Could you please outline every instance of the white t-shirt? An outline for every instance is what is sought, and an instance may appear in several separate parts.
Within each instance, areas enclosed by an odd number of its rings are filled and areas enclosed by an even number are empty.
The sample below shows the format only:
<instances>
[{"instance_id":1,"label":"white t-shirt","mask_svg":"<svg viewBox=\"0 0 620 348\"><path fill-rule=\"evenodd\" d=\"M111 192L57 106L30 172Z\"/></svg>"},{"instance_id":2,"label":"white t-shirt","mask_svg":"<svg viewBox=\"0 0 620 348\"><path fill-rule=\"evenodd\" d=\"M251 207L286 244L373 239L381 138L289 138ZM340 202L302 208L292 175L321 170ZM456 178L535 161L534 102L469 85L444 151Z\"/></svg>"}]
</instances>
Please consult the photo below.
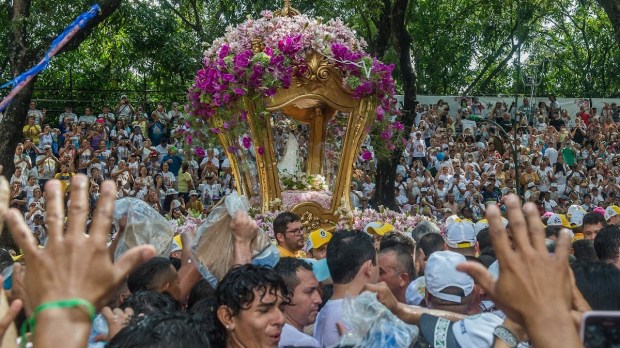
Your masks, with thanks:
<instances>
[{"instance_id":1,"label":"white t-shirt","mask_svg":"<svg viewBox=\"0 0 620 348\"><path fill-rule=\"evenodd\" d=\"M343 299L338 299L336 300L329 300L321 310L318 315L315 323L313 336L322 347L329 347L335 345L340 337L335 323L341 322L343 307Z\"/></svg>"},{"instance_id":2,"label":"white t-shirt","mask_svg":"<svg viewBox=\"0 0 620 348\"><path fill-rule=\"evenodd\" d=\"M285 323L282 331L280 341L278 345L279 348L293 347L322 348L318 341L314 338L299 331L295 328L289 324Z\"/></svg>"},{"instance_id":3,"label":"white t-shirt","mask_svg":"<svg viewBox=\"0 0 620 348\"><path fill-rule=\"evenodd\" d=\"M155 149L158 153L159 155L158 162L162 162L164 157L168 154L168 145L164 147L160 144L155 147Z\"/></svg>"},{"instance_id":4,"label":"white t-shirt","mask_svg":"<svg viewBox=\"0 0 620 348\"><path fill-rule=\"evenodd\" d=\"M162 177L165 185L169 188L172 188L176 186L176 178L174 174L172 172L168 171L169 172L161 172Z\"/></svg>"},{"instance_id":5,"label":"white t-shirt","mask_svg":"<svg viewBox=\"0 0 620 348\"><path fill-rule=\"evenodd\" d=\"M555 148L551 147L545 150L545 157L548 157L550 165L554 165L557 161L558 157L558 152Z\"/></svg>"}]
</instances>

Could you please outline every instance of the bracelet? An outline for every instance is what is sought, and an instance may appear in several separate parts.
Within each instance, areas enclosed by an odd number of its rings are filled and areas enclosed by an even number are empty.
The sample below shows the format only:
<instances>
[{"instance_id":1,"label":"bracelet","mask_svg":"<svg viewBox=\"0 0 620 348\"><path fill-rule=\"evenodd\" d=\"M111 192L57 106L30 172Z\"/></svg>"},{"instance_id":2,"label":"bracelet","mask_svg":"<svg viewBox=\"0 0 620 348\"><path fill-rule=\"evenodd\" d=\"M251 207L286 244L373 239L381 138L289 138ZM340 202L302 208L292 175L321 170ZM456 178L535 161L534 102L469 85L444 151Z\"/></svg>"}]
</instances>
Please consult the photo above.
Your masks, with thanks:
<instances>
[{"instance_id":1,"label":"bracelet","mask_svg":"<svg viewBox=\"0 0 620 348\"><path fill-rule=\"evenodd\" d=\"M62 309L67 308L80 307L86 309L85 313L89 316L89 320L92 322L96 315L95 307L87 300L80 298L71 298L60 300L47 302L40 305L35 308L30 318L29 318L22 323L21 330L21 338L22 347L26 347L26 335L29 327L33 333L36 322L36 316L41 312L47 309Z\"/></svg>"},{"instance_id":2,"label":"bracelet","mask_svg":"<svg viewBox=\"0 0 620 348\"><path fill-rule=\"evenodd\" d=\"M494 329L493 333L493 337L494 336L502 341L511 348L516 348L518 345L519 341L515 334L503 325L499 325Z\"/></svg>"}]
</instances>

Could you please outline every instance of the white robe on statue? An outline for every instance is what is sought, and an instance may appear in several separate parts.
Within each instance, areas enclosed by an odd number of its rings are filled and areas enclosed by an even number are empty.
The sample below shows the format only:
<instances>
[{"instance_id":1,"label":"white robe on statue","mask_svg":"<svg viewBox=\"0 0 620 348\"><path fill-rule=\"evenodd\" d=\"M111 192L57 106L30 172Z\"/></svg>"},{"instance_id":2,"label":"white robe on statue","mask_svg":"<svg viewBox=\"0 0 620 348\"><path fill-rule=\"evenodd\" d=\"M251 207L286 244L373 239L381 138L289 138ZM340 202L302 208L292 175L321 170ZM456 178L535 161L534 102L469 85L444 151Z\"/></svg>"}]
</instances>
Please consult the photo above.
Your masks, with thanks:
<instances>
[{"instance_id":1,"label":"white robe on statue","mask_svg":"<svg viewBox=\"0 0 620 348\"><path fill-rule=\"evenodd\" d=\"M280 174L284 174L293 175L297 173L298 169L299 144L294 134L289 131L286 147L285 154L281 161L278 164L278 170Z\"/></svg>"}]
</instances>

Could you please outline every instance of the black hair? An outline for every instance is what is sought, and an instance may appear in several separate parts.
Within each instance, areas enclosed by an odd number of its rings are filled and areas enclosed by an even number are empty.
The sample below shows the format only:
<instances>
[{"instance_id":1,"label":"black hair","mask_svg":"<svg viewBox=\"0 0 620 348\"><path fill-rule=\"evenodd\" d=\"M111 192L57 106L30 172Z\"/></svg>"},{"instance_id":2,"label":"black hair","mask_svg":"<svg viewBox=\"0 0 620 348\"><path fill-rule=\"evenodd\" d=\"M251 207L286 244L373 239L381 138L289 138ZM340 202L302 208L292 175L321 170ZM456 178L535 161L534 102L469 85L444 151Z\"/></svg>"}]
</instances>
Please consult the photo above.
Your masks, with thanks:
<instances>
[{"instance_id":1,"label":"black hair","mask_svg":"<svg viewBox=\"0 0 620 348\"><path fill-rule=\"evenodd\" d=\"M187 304L188 308L192 308L196 303L204 299L214 298L215 294L215 290L211 284L207 280L203 278L194 285L191 290L189 295Z\"/></svg>"},{"instance_id":2,"label":"black hair","mask_svg":"<svg viewBox=\"0 0 620 348\"><path fill-rule=\"evenodd\" d=\"M591 225L595 225L599 223L603 226L603 227L607 225L606 221L603 215L593 212L589 212L584 215L582 223L585 227L586 224Z\"/></svg>"},{"instance_id":3,"label":"black hair","mask_svg":"<svg viewBox=\"0 0 620 348\"><path fill-rule=\"evenodd\" d=\"M478 241L479 245L479 249L482 250L493 246L492 245L488 226L480 230L476 237L477 242Z\"/></svg>"},{"instance_id":4,"label":"black hair","mask_svg":"<svg viewBox=\"0 0 620 348\"><path fill-rule=\"evenodd\" d=\"M188 309L187 313L194 316L198 316L201 321L201 328L205 331L210 342L211 347L226 347L226 333L220 329L220 325L217 316L217 302L214 296L210 298L204 298L195 303Z\"/></svg>"},{"instance_id":5,"label":"black hair","mask_svg":"<svg viewBox=\"0 0 620 348\"><path fill-rule=\"evenodd\" d=\"M285 233L287 229L288 223L300 221L300 217L294 213L288 212L283 212L276 217L273 222L273 227L274 235L281 233Z\"/></svg>"},{"instance_id":6,"label":"black hair","mask_svg":"<svg viewBox=\"0 0 620 348\"><path fill-rule=\"evenodd\" d=\"M181 268L182 264L180 263L182 263L181 259L173 257L169 257L169 260L170 262L177 271Z\"/></svg>"},{"instance_id":7,"label":"black hair","mask_svg":"<svg viewBox=\"0 0 620 348\"><path fill-rule=\"evenodd\" d=\"M496 260L496 259L495 255L485 254L481 253L478 257L478 261L482 263L486 268L489 268ZM492 252L492 249L488 248L484 250L491 250ZM467 259L472 256L466 256L466 260Z\"/></svg>"},{"instance_id":8,"label":"black hair","mask_svg":"<svg viewBox=\"0 0 620 348\"><path fill-rule=\"evenodd\" d=\"M443 237L439 234L433 233L425 235L421 238L420 237L419 246L423 251L425 255L425 260L428 260L431 254L435 252L444 250L445 244Z\"/></svg>"},{"instance_id":9,"label":"black hair","mask_svg":"<svg viewBox=\"0 0 620 348\"><path fill-rule=\"evenodd\" d=\"M370 235L358 230L343 230L335 232L327 247L327 251L326 255L328 267L334 284L348 284L355 278L364 263L369 260L376 266L376 252L373 239Z\"/></svg>"},{"instance_id":10,"label":"black hair","mask_svg":"<svg viewBox=\"0 0 620 348\"><path fill-rule=\"evenodd\" d=\"M415 267L413 261L412 254L408 252L401 247L396 246L391 248L385 248L380 250L380 254L394 253L399 269L396 271L399 273L406 273L409 277L410 282L416 278Z\"/></svg>"},{"instance_id":11,"label":"black hair","mask_svg":"<svg viewBox=\"0 0 620 348\"><path fill-rule=\"evenodd\" d=\"M319 306L319 311L326 304L328 300L330 300L333 295L333 284L324 284L322 288L321 294L322 302Z\"/></svg>"},{"instance_id":12,"label":"black hair","mask_svg":"<svg viewBox=\"0 0 620 348\"><path fill-rule=\"evenodd\" d=\"M580 291L593 310L620 310L620 271L616 266L600 262L592 262L576 261L571 266L574 273L577 287Z\"/></svg>"},{"instance_id":13,"label":"black hair","mask_svg":"<svg viewBox=\"0 0 620 348\"><path fill-rule=\"evenodd\" d=\"M551 237L555 236L557 239L559 236L559 231L563 228L565 227L561 226L547 226L545 230L545 236L548 240Z\"/></svg>"},{"instance_id":14,"label":"black hair","mask_svg":"<svg viewBox=\"0 0 620 348\"><path fill-rule=\"evenodd\" d=\"M307 262L301 259L289 257L284 257L279 260L274 269L280 276L286 285L288 290L292 294L295 288L299 285L300 281L296 274L298 270L303 269L313 272L312 266Z\"/></svg>"},{"instance_id":15,"label":"black hair","mask_svg":"<svg viewBox=\"0 0 620 348\"><path fill-rule=\"evenodd\" d=\"M161 276L171 271L170 267L172 264L168 258L160 257L154 257L141 265L129 274L127 281L128 288L131 293L134 293L138 291L155 290L156 282L161 280Z\"/></svg>"},{"instance_id":16,"label":"black hair","mask_svg":"<svg viewBox=\"0 0 620 348\"><path fill-rule=\"evenodd\" d=\"M175 312L179 310L180 306L178 302L167 293L160 293L153 291L138 291L127 297L120 307L121 309L132 308L136 314L143 314L147 315L156 312Z\"/></svg>"},{"instance_id":17,"label":"black hair","mask_svg":"<svg viewBox=\"0 0 620 348\"><path fill-rule=\"evenodd\" d=\"M3 248L0 248L0 270L1 270L13 264L14 262L10 252Z\"/></svg>"},{"instance_id":18,"label":"black hair","mask_svg":"<svg viewBox=\"0 0 620 348\"><path fill-rule=\"evenodd\" d=\"M582 261L587 261L591 262L598 261L593 245L592 241L583 239L585 240L578 240L573 242L572 246L573 250L573 254L576 259Z\"/></svg>"},{"instance_id":19,"label":"black hair","mask_svg":"<svg viewBox=\"0 0 620 348\"><path fill-rule=\"evenodd\" d=\"M224 306L229 308L234 317L242 310L246 310L250 308L255 298L255 291L257 291L262 301L267 294L278 295L282 297L285 303L290 302L290 296L285 283L276 271L269 267L263 266L257 266L250 264L245 264L231 269L224 277L217 286L215 294L217 302L217 307Z\"/></svg>"},{"instance_id":20,"label":"black hair","mask_svg":"<svg viewBox=\"0 0 620 348\"><path fill-rule=\"evenodd\" d=\"M207 348L211 347L207 331L203 329L200 316L179 312L173 313L159 312L155 312L145 316L135 316L131 319L129 324L110 340L106 347L115 348L162 348L173 347L196 348Z\"/></svg>"},{"instance_id":21,"label":"black hair","mask_svg":"<svg viewBox=\"0 0 620 348\"><path fill-rule=\"evenodd\" d=\"M391 248L398 248L402 250L410 255L413 255L415 248L415 243L413 239L402 233L395 231L391 231L383 236L380 242L380 250Z\"/></svg>"},{"instance_id":22,"label":"black hair","mask_svg":"<svg viewBox=\"0 0 620 348\"><path fill-rule=\"evenodd\" d=\"M608 225L600 230L594 240L594 248L598 257L600 261L607 262L616 262L620 256L620 226L612 225Z\"/></svg>"}]
</instances>

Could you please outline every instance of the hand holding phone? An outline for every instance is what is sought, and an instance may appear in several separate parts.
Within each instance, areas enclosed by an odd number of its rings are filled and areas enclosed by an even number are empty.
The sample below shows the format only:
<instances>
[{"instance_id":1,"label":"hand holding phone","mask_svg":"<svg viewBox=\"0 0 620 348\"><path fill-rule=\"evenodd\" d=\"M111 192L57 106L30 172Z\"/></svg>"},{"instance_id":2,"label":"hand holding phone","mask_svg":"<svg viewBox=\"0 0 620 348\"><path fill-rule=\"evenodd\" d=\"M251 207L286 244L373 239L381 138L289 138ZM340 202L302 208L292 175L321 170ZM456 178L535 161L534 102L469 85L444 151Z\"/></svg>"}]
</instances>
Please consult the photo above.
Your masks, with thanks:
<instances>
[{"instance_id":1,"label":"hand holding phone","mask_svg":"<svg viewBox=\"0 0 620 348\"><path fill-rule=\"evenodd\" d=\"M582 318L580 333L581 340L586 348L590 348L617 347L620 343L620 311L592 311L588 312L585 312Z\"/></svg>"}]
</instances>

